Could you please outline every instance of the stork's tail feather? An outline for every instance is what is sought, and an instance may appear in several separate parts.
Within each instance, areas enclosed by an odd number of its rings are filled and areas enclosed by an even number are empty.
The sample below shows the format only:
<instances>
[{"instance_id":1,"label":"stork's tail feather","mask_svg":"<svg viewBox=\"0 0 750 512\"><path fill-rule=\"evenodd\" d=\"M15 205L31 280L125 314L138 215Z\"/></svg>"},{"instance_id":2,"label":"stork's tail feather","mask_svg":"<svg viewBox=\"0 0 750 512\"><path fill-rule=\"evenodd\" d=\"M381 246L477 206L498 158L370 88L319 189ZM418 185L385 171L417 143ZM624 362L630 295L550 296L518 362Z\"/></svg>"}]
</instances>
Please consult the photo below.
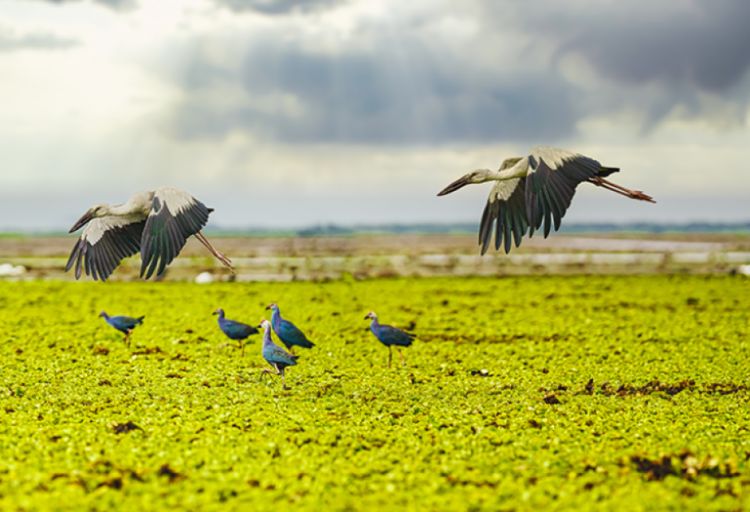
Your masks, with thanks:
<instances>
[{"instance_id":1,"label":"stork's tail feather","mask_svg":"<svg viewBox=\"0 0 750 512\"><path fill-rule=\"evenodd\" d=\"M597 175L597 176L601 177L605 177L620 171L620 169L615 167L608 167L602 166L599 171Z\"/></svg>"},{"instance_id":2,"label":"stork's tail feather","mask_svg":"<svg viewBox=\"0 0 750 512\"><path fill-rule=\"evenodd\" d=\"M142 324L145 317L145 315L141 316L136 318L137 322L135 323L139 324Z\"/></svg>"}]
</instances>

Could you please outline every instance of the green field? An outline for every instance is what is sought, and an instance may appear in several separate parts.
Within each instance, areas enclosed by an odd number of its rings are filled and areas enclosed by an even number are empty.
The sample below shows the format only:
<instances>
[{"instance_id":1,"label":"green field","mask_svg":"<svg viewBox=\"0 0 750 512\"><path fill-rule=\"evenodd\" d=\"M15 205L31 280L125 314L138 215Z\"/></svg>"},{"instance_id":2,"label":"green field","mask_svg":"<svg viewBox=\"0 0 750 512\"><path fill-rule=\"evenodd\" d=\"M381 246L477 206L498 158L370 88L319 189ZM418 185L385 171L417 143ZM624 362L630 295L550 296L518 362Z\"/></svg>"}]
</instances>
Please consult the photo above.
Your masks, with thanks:
<instances>
[{"instance_id":1,"label":"green field","mask_svg":"<svg viewBox=\"0 0 750 512\"><path fill-rule=\"evenodd\" d=\"M0 283L0 509L218 509L371 510L398 507L411 510L658 509L733 510L750 507L750 281L744 278L691 276L595 277L443 278L272 284L72 283ZM279 378L261 374L260 337L253 337L242 359L235 343L223 337L210 313L223 306L228 317L257 323L273 301L318 344L287 372L288 390L282 390ZM373 308L383 322L410 328L420 337L406 352L407 365L386 369L387 350L372 337L363 316ZM118 334L95 315L103 309L112 314L147 315L128 349Z\"/></svg>"}]
</instances>

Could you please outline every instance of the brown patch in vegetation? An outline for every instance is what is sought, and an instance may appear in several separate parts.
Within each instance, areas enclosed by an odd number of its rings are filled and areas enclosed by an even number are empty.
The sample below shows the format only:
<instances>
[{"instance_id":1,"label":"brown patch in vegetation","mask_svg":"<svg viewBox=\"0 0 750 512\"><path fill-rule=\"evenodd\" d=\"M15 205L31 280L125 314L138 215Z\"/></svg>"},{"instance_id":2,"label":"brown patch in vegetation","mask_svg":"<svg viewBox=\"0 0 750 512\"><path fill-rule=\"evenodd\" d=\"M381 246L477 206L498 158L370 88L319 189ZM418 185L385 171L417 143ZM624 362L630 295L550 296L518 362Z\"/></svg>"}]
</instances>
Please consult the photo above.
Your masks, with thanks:
<instances>
[{"instance_id":1,"label":"brown patch in vegetation","mask_svg":"<svg viewBox=\"0 0 750 512\"><path fill-rule=\"evenodd\" d=\"M164 351L159 347L145 347L145 348L138 350L132 352L132 355L143 355L160 354L164 354Z\"/></svg>"},{"instance_id":2,"label":"brown patch in vegetation","mask_svg":"<svg viewBox=\"0 0 750 512\"><path fill-rule=\"evenodd\" d=\"M130 432L134 430L139 430L144 431L142 428L131 421L124 423L116 423L112 425L114 432L118 434L126 433Z\"/></svg>"},{"instance_id":3,"label":"brown patch in vegetation","mask_svg":"<svg viewBox=\"0 0 750 512\"><path fill-rule=\"evenodd\" d=\"M685 390L689 390L712 394L719 394L723 395L736 393L750 390L750 387L746 384L739 384L728 382L720 382L708 383L700 386L692 379L688 379L673 383L667 383L657 380L653 380L643 385L639 386L628 384L622 384L617 387L612 386L609 382L604 382L599 385L598 389L598 393L606 396L642 396L657 393L664 393L670 396L673 396ZM593 379L589 379L584 388L579 394L593 395L597 390Z\"/></svg>"},{"instance_id":4,"label":"brown patch in vegetation","mask_svg":"<svg viewBox=\"0 0 750 512\"><path fill-rule=\"evenodd\" d=\"M168 478L170 483L173 483L180 480L186 478L184 475L171 468L169 464L163 464L159 469L157 474Z\"/></svg>"},{"instance_id":5,"label":"brown patch in vegetation","mask_svg":"<svg viewBox=\"0 0 750 512\"><path fill-rule=\"evenodd\" d=\"M717 479L730 478L740 476L734 461L720 461L712 456L707 456L701 459L687 449L676 454L664 455L655 459L650 459L646 457L635 455L630 457L630 462L635 465L637 471L645 474L647 481L660 481L670 475L689 480L694 480L700 476L706 476Z\"/></svg>"},{"instance_id":6,"label":"brown patch in vegetation","mask_svg":"<svg viewBox=\"0 0 750 512\"><path fill-rule=\"evenodd\" d=\"M547 404L552 405L556 405L561 403L561 402L557 397L555 394L549 394L543 398L543 401Z\"/></svg>"},{"instance_id":7,"label":"brown patch in vegetation","mask_svg":"<svg viewBox=\"0 0 750 512\"><path fill-rule=\"evenodd\" d=\"M110 351L107 347L99 345L98 345L94 347L92 351L93 355L108 355Z\"/></svg>"}]
</instances>

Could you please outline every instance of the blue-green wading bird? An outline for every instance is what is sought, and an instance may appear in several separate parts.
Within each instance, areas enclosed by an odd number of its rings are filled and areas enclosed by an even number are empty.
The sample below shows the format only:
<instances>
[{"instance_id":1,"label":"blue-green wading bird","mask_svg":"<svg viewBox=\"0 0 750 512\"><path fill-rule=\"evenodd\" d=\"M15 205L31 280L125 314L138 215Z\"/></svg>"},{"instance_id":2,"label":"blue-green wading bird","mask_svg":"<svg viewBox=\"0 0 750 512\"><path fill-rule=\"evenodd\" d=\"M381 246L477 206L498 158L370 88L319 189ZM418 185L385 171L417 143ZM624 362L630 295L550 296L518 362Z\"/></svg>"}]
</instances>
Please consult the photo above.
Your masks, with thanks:
<instances>
[{"instance_id":1,"label":"blue-green wading bird","mask_svg":"<svg viewBox=\"0 0 750 512\"><path fill-rule=\"evenodd\" d=\"M129 347L129 338L132 331L135 327L143 323L144 316L134 318L126 316L109 316L106 312L102 311L98 316L103 318L112 327L125 334L124 340Z\"/></svg>"},{"instance_id":2,"label":"blue-green wading bird","mask_svg":"<svg viewBox=\"0 0 750 512\"><path fill-rule=\"evenodd\" d=\"M271 303L266 308L266 310L272 310L272 316L271 323L273 330L286 347L293 353L293 346L299 346L305 348L311 348L315 345L308 339L304 333L291 322L282 318L277 304Z\"/></svg>"},{"instance_id":3,"label":"blue-green wading bird","mask_svg":"<svg viewBox=\"0 0 750 512\"><path fill-rule=\"evenodd\" d=\"M277 375L281 375L282 383L282 387L286 390L285 379L285 368L289 366L293 366L297 364L296 360L298 356L288 353L282 348L273 343L271 332L271 324L267 319L263 319L258 327L263 329L263 341L262 354L264 358L275 370ZM270 373L273 371L265 368L263 373Z\"/></svg>"},{"instance_id":4,"label":"blue-green wading bird","mask_svg":"<svg viewBox=\"0 0 750 512\"><path fill-rule=\"evenodd\" d=\"M375 312L371 311L365 317L365 319L371 319L370 329L377 339L389 348L388 365L390 369L392 358L392 346L396 346L403 365L406 362L400 348L410 346L416 336L415 335L389 325L381 325Z\"/></svg>"},{"instance_id":5,"label":"blue-green wading bird","mask_svg":"<svg viewBox=\"0 0 750 512\"><path fill-rule=\"evenodd\" d=\"M225 313L223 309L220 308L213 312L214 315L218 315L218 325L222 332L230 339L239 341L242 356L244 354L244 340L250 336L259 332L257 328L243 323L225 318Z\"/></svg>"}]
</instances>

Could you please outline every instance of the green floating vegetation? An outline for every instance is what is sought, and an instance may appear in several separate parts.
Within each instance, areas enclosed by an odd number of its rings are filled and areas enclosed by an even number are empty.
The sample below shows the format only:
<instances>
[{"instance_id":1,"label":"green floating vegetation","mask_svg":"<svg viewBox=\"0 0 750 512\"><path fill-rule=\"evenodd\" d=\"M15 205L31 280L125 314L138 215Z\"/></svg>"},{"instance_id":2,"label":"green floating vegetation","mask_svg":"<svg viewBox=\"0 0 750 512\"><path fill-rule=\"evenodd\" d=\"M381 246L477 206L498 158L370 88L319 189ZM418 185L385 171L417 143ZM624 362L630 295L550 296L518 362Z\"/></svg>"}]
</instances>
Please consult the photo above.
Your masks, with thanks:
<instances>
[{"instance_id":1,"label":"green floating vegetation","mask_svg":"<svg viewBox=\"0 0 750 512\"><path fill-rule=\"evenodd\" d=\"M105 283L0 283L0 510L118 509L379 510L681 509L722 510L750 508L750 281L737 277L668 276L589 277L445 278L265 284ZM277 377L262 373L261 338L250 337L243 358L237 345L221 333L211 312L220 306L234 319L257 325L272 301L316 343L314 350L299 349L299 364L288 369L286 391ZM407 364L386 369L387 351L368 331L367 311L376 310L382 322L405 328L419 336L404 352ZM132 334L130 347L97 314L101 311L147 318Z\"/></svg>"}]
</instances>

